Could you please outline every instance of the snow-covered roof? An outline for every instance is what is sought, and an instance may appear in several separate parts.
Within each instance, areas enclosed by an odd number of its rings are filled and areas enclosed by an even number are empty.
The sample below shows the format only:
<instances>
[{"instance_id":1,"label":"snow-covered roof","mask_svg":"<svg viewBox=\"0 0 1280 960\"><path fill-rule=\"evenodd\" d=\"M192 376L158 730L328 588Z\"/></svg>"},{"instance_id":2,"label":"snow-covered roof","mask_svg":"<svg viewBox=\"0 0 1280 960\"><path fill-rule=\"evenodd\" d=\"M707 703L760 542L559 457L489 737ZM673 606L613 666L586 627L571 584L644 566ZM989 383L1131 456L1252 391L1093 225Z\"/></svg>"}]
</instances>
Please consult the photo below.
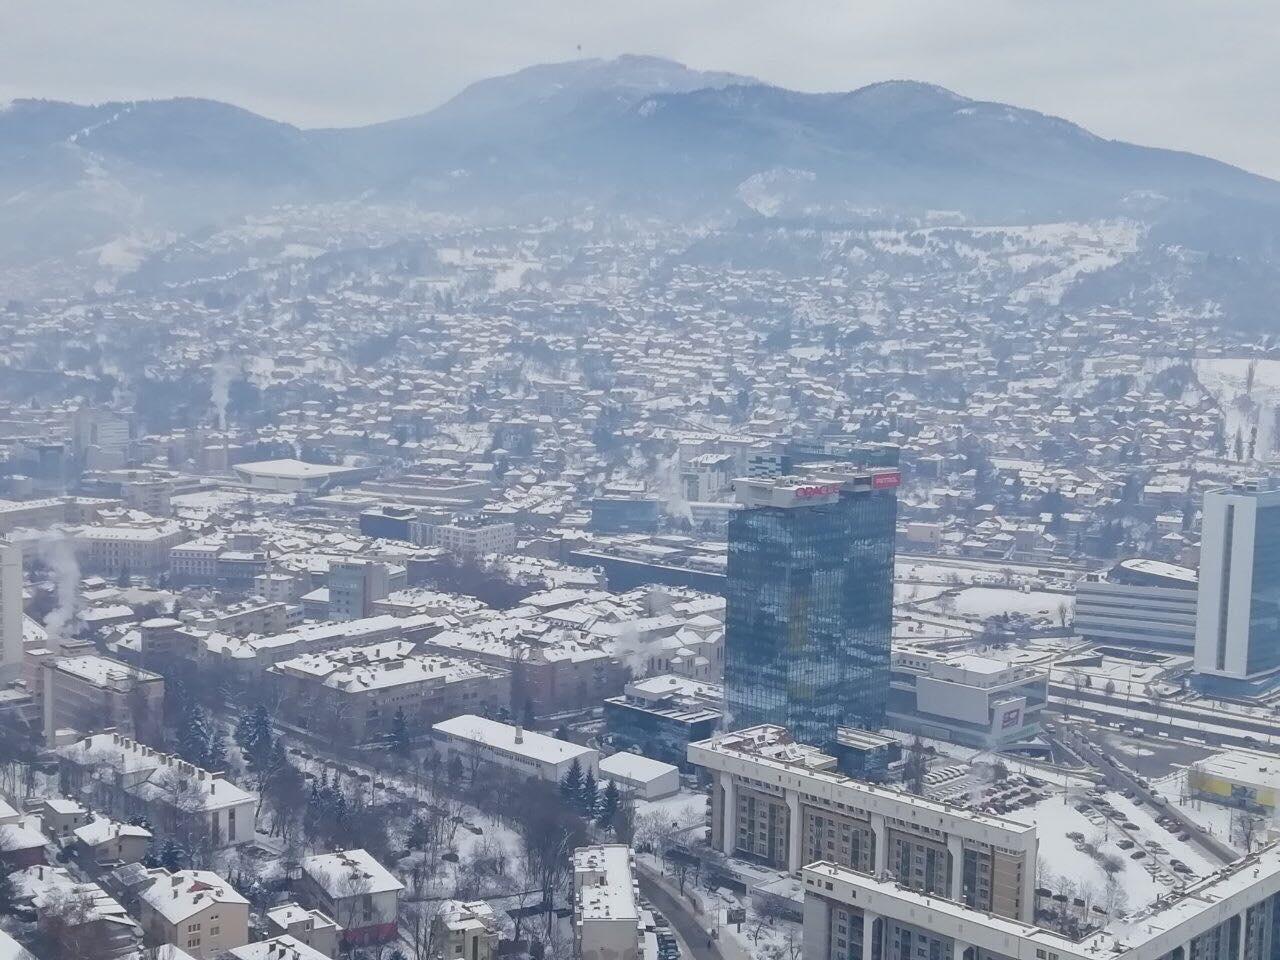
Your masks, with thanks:
<instances>
[{"instance_id":1,"label":"snow-covered roof","mask_svg":"<svg viewBox=\"0 0 1280 960\"><path fill-rule=\"evenodd\" d=\"M214 872L201 870L185 870L170 874L167 870L160 868L149 872L156 880L139 894L140 898L171 924L180 923L204 910L212 903L234 905L247 905L248 901L235 890L232 885Z\"/></svg>"},{"instance_id":2,"label":"snow-covered roof","mask_svg":"<svg viewBox=\"0 0 1280 960\"><path fill-rule=\"evenodd\" d=\"M524 756L548 763L558 763L579 759L594 758L596 752L590 748L473 714L465 714L434 724L433 730L457 738L483 744L504 752Z\"/></svg>"},{"instance_id":3,"label":"snow-covered roof","mask_svg":"<svg viewBox=\"0 0 1280 960\"><path fill-rule=\"evenodd\" d=\"M302 861L302 871L320 885L331 898L339 899L357 894L369 894L404 890L404 886L395 876L365 850L361 848L310 857Z\"/></svg>"}]
</instances>

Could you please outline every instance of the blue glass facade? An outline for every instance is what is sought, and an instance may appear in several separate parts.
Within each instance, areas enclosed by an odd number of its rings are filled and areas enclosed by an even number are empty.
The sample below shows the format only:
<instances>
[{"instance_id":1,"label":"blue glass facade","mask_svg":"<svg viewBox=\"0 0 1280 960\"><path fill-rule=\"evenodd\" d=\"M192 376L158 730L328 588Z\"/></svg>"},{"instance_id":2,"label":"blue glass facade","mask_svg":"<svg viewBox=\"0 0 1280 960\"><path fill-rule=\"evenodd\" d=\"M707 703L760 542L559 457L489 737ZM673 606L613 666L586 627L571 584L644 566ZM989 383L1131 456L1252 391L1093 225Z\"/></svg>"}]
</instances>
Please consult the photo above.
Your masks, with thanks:
<instances>
[{"instance_id":1,"label":"blue glass facade","mask_svg":"<svg viewBox=\"0 0 1280 960\"><path fill-rule=\"evenodd\" d=\"M789 507L760 506L736 512L729 524L725 672L727 724L732 729L765 722L785 725L799 741L821 746L832 743L839 725L875 729L883 725L889 676L896 500L893 490L841 493L835 502Z\"/></svg>"}]
</instances>

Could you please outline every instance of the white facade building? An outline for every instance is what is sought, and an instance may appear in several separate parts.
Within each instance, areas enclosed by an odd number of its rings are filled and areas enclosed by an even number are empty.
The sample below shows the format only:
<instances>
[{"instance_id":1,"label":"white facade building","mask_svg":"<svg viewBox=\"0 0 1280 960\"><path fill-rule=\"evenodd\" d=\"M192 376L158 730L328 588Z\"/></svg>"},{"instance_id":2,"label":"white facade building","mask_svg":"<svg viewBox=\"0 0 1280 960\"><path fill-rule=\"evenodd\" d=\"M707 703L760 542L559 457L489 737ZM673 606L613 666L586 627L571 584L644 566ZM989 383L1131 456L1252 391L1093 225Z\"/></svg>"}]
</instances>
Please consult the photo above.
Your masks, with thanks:
<instances>
[{"instance_id":1,"label":"white facade building","mask_svg":"<svg viewBox=\"0 0 1280 960\"><path fill-rule=\"evenodd\" d=\"M642 954L643 936L631 848L618 844L602 844L577 848L573 854L574 888L574 926L575 956L585 960L639 960Z\"/></svg>"},{"instance_id":2,"label":"white facade building","mask_svg":"<svg viewBox=\"0 0 1280 960\"><path fill-rule=\"evenodd\" d=\"M1280 671L1280 487L1273 481L1252 481L1205 493L1204 502L1194 663L1198 675L1230 681L1252 680Z\"/></svg>"},{"instance_id":3,"label":"white facade building","mask_svg":"<svg viewBox=\"0 0 1280 960\"><path fill-rule=\"evenodd\" d=\"M1106 572L1088 574L1075 584L1074 630L1090 641L1117 643L1132 646L1191 651L1195 644L1197 609L1197 574L1193 569L1155 560L1132 559L1122 561Z\"/></svg>"},{"instance_id":4,"label":"white facade building","mask_svg":"<svg viewBox=\"0 0 1280 960\"><path fill-rule=\"evenodd\" d=\"M476 715L467 714L434 724L432 729L437 739L442 741L448 753L492 763L528 777L535 777L553 784L562 780L576 760L584 773L590 771L594 777L599 774L599 752L593 749Z\"/></svg>"}]
</instances>

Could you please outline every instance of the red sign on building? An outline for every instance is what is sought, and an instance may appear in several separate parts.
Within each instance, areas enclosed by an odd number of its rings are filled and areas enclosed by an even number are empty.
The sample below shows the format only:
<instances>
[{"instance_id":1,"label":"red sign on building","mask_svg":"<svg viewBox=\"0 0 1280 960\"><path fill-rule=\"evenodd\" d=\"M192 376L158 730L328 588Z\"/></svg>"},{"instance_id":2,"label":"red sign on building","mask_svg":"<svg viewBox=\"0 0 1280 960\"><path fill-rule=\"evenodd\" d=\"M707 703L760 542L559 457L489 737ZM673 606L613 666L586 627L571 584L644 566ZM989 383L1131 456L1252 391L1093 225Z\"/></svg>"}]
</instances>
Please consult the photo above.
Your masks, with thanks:
<instances>
[{"instance_id":1,"label":"red sign on building","mask_svg":"<svg viewBox=\"0 0 1280 960\"><path fill-rule=\"evenodd\" d=\"M901 472L893 472L891 473L881 473L872 475L872 488L877 490L891 488L899 486L901 482Z\"/></svg>"}]
</instances>

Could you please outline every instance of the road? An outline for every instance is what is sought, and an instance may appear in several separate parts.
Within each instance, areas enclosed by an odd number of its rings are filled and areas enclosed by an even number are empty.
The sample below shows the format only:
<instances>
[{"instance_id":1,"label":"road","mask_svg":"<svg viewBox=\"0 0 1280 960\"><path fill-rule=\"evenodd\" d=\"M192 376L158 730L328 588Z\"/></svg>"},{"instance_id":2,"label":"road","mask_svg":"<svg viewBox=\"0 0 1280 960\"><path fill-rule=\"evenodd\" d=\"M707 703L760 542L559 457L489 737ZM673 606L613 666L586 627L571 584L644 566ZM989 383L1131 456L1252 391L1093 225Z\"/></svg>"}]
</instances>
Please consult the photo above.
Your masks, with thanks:
<instances>
[{"instance_id":1,"label":"road","mask_svg":"<svg viewBox=\"0 0 1280 960\"><path fill-rule=\"evenodd\" d=\"M672 895L647 867L637 863L637 879L641 894L667 919L683 943L682 954L695 960L725 960L718 941L713 941L709 947L707 925L714 926L714 922L708 923L693 912L688 903Z\"/></svg>"}]
</instances>

